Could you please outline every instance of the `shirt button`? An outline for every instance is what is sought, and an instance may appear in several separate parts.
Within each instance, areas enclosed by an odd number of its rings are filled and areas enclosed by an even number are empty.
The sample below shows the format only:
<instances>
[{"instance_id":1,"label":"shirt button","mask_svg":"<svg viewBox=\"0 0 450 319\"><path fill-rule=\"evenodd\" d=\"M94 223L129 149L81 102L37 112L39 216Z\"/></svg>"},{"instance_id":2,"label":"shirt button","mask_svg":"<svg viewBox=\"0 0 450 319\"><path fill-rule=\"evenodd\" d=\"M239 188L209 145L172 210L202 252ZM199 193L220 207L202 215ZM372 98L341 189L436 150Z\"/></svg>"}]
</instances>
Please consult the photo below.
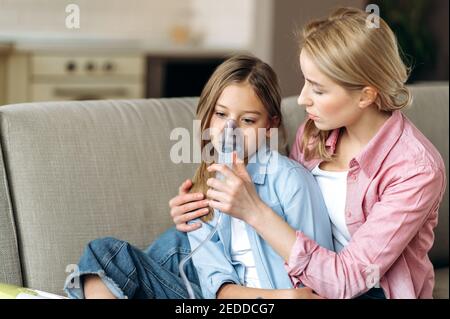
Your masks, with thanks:
<instances>
[{"instance_id":1,"label":"shirt button","mask_svg":"<svg viewBox=\"0 0 450 319\"><path fill-rule=\"evenodd\" d=\"M350 211L347 211L346 214L349 219L352 215Z\"/></svg>"}]
</instances>

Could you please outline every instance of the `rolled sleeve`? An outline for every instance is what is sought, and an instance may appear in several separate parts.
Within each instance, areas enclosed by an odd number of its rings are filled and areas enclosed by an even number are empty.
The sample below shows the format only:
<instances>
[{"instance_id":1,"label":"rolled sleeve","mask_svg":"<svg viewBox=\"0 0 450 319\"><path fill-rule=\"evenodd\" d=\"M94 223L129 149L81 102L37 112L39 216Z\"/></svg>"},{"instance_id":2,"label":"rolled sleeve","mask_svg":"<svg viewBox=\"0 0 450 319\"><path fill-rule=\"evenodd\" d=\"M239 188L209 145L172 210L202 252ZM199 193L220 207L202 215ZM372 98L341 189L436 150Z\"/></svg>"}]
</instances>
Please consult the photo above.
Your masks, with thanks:
<instances>
[{"instance_id":1,"label":"rolled sleeve","mask_svg":"<svg viewBox=\"0 0 450 319\"><path fill-rule=\"evenodd\" d=\"M314 252L319 246L315 241L310 239L306 236L300 231L297 231L296 234L297 239L291 251L288 262L285 264L285 268L290 277L296 277L301 275L301 274L308 265L310 261L311 256Z\"/></svg>"}]
</instances>

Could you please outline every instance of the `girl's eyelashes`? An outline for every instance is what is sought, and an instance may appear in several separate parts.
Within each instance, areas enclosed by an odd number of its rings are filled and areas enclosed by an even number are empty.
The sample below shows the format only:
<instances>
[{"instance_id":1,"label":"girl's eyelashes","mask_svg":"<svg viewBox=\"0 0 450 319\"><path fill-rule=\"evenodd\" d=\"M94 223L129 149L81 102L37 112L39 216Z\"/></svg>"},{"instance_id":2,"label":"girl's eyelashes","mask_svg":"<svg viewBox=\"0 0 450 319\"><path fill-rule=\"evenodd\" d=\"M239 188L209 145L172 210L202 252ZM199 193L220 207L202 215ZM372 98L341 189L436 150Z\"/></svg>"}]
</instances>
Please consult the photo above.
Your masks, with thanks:
<instances>
[{"instance_id":1,"label":"girl's eyelashes","mask_svg":"<svg viewBox=\"0 0 450 319\"><path fill-rule=\"evenodd\" d=\"M242 119L243 122L248 125L254 124L256 121L252 119L248 118L246 118Z\"/></svg>"},{"instance_id":2,"label":"girl's eyelashes","mask_svg":"<svg viewBox=\"0 0 450 319\"><path fill-rule=\"evenodd\" d=\"M217 111L216 110L215 115L221 118L225 117L225 113Z\"/></svg>"},{"instance_id":3,"label":"girl's eyelashes","mask_svg":"<svg viewBox=\"0 0 450 319\"><path fill-rule=\"evenodd\" d=\"M248 125L252 125L252 124L256 123L256 120L251 118L242 118L241 121L245 123L244 124ZM226 118L226 114L223 112L219 111L215 111L214 115L218 117L218 118L222 118L222 119Z\"/></svg>"}]
</instances>

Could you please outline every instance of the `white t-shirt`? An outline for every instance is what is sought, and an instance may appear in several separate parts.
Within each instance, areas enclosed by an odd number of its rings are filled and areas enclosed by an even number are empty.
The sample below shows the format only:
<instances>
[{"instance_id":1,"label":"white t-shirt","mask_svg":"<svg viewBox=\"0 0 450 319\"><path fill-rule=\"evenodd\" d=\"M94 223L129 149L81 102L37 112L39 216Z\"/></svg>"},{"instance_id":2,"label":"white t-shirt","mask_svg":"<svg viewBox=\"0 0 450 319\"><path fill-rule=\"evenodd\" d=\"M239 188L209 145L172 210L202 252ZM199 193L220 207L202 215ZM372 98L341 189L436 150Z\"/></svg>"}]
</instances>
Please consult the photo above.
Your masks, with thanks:
<instances>
[{"instance_id":1,"label":"white t-shirt","mask_svg":"<svg viewBox=\"0 0 450 319\"><path fill-rule=\"evenodd\" d=\"M261 288L260 281L257 272L254 258L247 232L245 222L236 218L231 217L231 258L233 262L242 262L245 266L244 285L248 287L255 288Z\"/></svg>"},{"instance_id":2,"label":"white t-shirt","mask_svg":"<svg viewBox=\"0 0 450 319\"><path fill-rule=\"evenodd\" d=\"M331 223L334 242L335 250L339 251L349 243L351 236L346 225L345 214L345 210L347 186L347 177L348 171L327 171L320 169L319 164L311 171L319 185L327 208Z\"/></svg>"}]
</instances>

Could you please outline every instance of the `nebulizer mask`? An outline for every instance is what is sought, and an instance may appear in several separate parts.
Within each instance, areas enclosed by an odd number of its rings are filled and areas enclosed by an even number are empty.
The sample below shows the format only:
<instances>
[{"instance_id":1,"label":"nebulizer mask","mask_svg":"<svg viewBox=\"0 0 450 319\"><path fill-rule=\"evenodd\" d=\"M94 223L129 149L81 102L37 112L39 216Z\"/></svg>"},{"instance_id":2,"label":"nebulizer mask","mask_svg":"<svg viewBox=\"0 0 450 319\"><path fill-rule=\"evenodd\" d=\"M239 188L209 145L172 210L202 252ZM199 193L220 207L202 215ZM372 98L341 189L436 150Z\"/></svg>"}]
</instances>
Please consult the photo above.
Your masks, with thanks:
<instances>
[{"instance_id":1,"label":"nebulizer mask","mask_svg":"<svg viewBox=\"0 0 450 319\"><path fill-rule=\"evenodd\" d=\"M219 146L217 151L218 155L217 160L218 164L224 164L231 168L233 163L233 152L235 151L243 159L243 137L234 120L227 120L226 125L219 139ZM217 222L206 238L187 256L179 263L179 271L182 278L187 289L190 299L195 299L195 295L191 285L184 271L185 264L191 259L194 254L202 248L205 243L209 241L216 232L221 222L223 213L216 209L214 209L214 213L217 217ZM220 180L225 180L225 176L218 172L216 174L216 178Z\"/></svg>"}]
</instances>

